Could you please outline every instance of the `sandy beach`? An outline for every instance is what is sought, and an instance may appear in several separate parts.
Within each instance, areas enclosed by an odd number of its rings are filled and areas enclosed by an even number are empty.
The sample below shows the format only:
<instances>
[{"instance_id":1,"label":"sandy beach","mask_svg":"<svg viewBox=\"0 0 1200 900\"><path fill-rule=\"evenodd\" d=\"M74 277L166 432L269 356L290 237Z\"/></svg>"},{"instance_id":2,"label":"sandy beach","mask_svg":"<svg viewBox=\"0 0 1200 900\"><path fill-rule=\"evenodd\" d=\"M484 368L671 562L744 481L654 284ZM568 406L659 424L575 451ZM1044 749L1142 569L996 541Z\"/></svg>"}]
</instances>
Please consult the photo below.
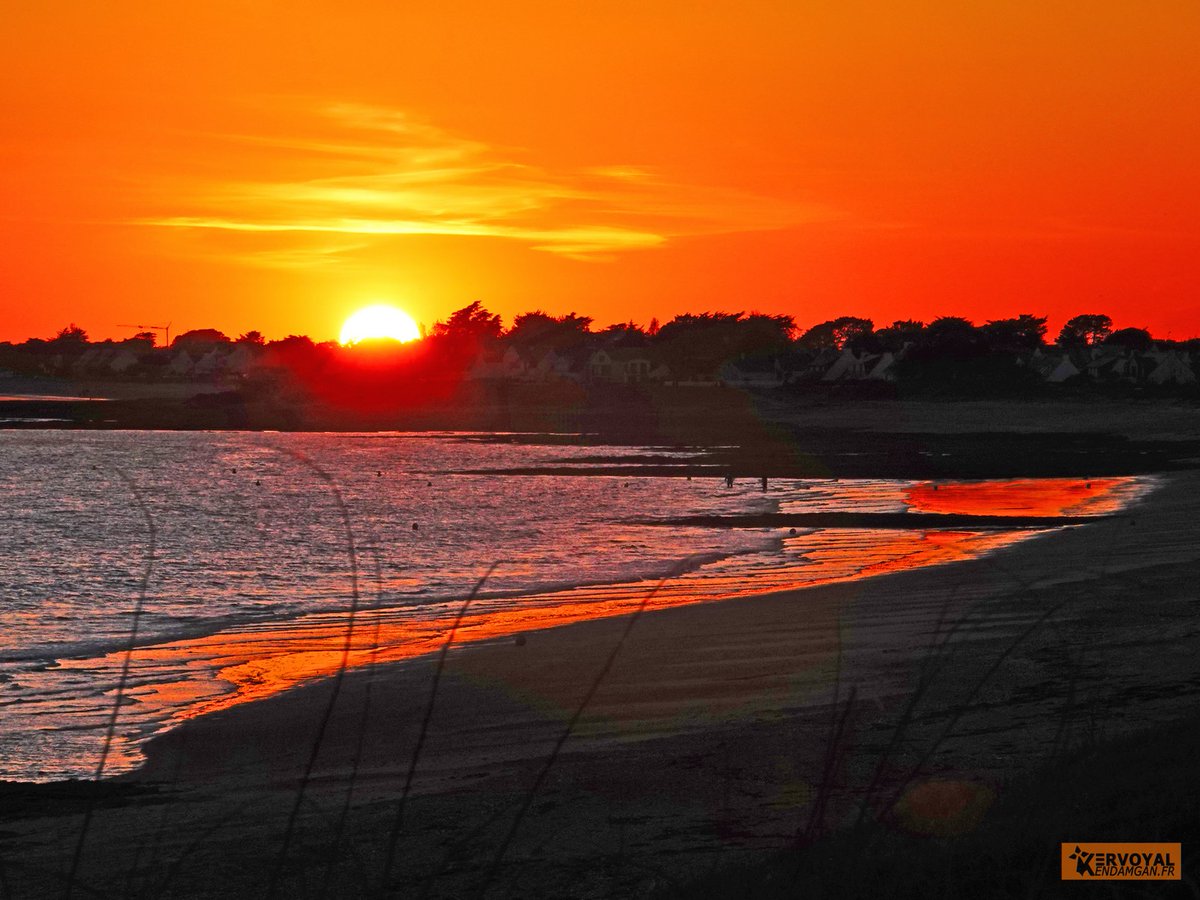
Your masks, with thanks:
<instances>
[{"instance_id":1,"label":"sandy beach","mask_svg":"<svg viewBox=\"0 0 1200 900\"><path fill-rule=\"evenodd\" d=\"M386 891L394 896L638 896L702 875L708 868L790 846L798 838L852 822L865 801L868 817L894 814L893 800L926 784L964 783L981 798L1003 797L1006 783L1074 748L1189 717L1200 693L1193 612L1200 557L1194 522L1200 510L1200 473L1176 473L1136 506L1102 522L1055 531L984 558L855 582L576 624L451 649L430 709L437 656L366 669L191 721L150 744L147 764L101 802L42 799L33 814L3 822L6 877L13 898L60 893L77 845L79 895L136 889L166 896L370 896L382 889L390 845L396 847ZM952 806L935 812L950 831L971 829L974 819ZM78 839L88 807L93 812L84 841ZM414 775L396 826L410 766Z\"/></svg>"}]
</instances>

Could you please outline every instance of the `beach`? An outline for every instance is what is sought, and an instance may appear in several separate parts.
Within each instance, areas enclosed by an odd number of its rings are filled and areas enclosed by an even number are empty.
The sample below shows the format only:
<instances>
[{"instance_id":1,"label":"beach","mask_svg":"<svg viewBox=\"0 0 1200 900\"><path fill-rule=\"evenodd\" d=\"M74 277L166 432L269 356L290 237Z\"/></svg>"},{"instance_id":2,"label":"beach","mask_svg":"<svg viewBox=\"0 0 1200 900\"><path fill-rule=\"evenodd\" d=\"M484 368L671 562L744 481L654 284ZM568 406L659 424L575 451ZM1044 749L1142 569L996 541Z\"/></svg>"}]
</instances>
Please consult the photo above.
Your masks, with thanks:
<instances>
[{"instance_id":1,"label":"beach","mask_svg":"<svg viewBox=\"0 0 1200 900\"><path fill-rule=\"evenodd\" d=\"M1200 475L1186 471L1161 477L1159 488L1130 509L1102 521L1054 531L978 559L807 590L682 607L582 623L451 648L439 673L438 655L365 669L190 721L149 744L147 764L101 801L38 801L35 815L3 822L6 872L15 898L57 892L77 845L79 885L110 892L125 884L174 896L370 896L384 887L394 896L641 896L696 878L712 867L752 859L853 822L865 801L866 817L895 818L896 800L928 783L966 785L972 796L1003 799L1006 784L1074 749L1185 719L1194 713L1199 688L1192 606L1200 564L1194 524L1200 505ZM984 808L946 809L940 827L968 832ZM79 830L89 807L92 817L83 843Z\"/></svg>"},{"instance_id":2,"label":"beach","mask_svg":"<svg viewBox=\"0 0 1200 900\"><path fill-rule=\"evenodd\" d=\"M838 4L827 2L142 3L9 3L4 16L0 345L0 900L1039 900L1200 896L1200 126L1200 2Z\"/></svg>"}]
</instances>

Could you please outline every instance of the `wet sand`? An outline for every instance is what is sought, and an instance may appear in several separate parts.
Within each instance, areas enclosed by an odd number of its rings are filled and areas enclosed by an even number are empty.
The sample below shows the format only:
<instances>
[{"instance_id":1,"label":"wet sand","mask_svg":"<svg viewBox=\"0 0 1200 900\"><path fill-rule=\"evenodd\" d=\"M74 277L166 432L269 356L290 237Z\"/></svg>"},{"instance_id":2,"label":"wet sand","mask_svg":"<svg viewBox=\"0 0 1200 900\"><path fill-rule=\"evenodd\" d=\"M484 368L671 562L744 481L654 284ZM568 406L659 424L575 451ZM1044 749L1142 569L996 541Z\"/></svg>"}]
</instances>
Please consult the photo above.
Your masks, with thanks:
<instances>
[{"instance_id":1,"label":"wet sand","mask_svg":"<svg viewBox=\"0 0 1200 900\"><path fill-rule=\"evenodd\" d=\"M96 801L77 872L81 888L120 893L143 890L175 896L370 896L380 890L393 832L396 837L388 896L638 896L743 857L788 846L809 826L834 828L851 820L865 794L871 817L885 811L894 796L931 778L975 785L1002 797L1007 779L1029 772L1068 748L1195 715L1200 686L1194 607L1200 575L1200 472L1166 475L1159 490L1124 514L1035 538L982 559L852 582L577 624L458 648L450 653L430 712L435 657L381 666L197 719L150 743L148 765L125 781L148 792ZM58 815L0 820L7 892L14 897L58 895L78 841L83 815L76 805ZM418 739L423 741L399 826L397 816ZM814 823L814 799L827 794L826 809Z\"/></svg>"}]
</instances>

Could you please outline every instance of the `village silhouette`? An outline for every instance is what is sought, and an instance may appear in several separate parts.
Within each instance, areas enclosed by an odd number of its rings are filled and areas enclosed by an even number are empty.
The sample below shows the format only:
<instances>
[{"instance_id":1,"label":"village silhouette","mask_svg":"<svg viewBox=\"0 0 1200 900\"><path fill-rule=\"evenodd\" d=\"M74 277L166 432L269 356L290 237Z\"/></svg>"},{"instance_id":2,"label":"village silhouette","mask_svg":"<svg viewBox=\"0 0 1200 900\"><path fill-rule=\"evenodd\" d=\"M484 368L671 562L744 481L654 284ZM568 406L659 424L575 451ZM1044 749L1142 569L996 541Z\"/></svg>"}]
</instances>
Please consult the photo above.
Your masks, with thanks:
<instances>
[{"instance_id":1,"label":"village silhouette","mask_svg":"<svg viewBox=\"0 0 1200 900\"><path fill-rule=\"evenodd\" d=\"M336 393L339 386L495 382L596 385L635 384L693 387L785 388L855 384L879 397L902 392L997 394L1029 392L1047 386L1194 390L1200 338L1170 341L1137 327L1115 328L1107 314L1083 314L1070 318L1053 341L1047 341L1047 318L1026 314L979 324L951 315L925 323L905 319L877 329L870 319L843 315L800 331L791 315L713 312L679 315L662 325L654 318L645 328L630 321L593 331L593 318L573 313L557 317L538 310L516 316L510 329L477 300L432 326L422 340L403 344L389 340L368 341L349 347L296 335L268 341L256 330L232 338L213 328L191 329L162 344L155 330L140 331L128 340L91 342L85 330L71 323L49 339L31 338L20 344L0 343L0 378L36 377L133 383L191 383L251 394L262 392Z\"/></svg>"}]
</instances>

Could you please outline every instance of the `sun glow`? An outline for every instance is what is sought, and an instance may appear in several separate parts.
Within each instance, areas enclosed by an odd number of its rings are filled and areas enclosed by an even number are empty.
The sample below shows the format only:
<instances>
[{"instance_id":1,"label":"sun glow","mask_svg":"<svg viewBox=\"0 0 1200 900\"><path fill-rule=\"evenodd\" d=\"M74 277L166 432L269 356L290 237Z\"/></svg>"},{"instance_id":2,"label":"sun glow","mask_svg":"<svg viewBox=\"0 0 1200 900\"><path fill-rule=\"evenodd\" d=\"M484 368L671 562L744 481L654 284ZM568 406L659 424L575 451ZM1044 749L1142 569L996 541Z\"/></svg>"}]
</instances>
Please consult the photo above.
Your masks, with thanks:
<instances>
[{"instance_id":1,"label":"sun glow","mask_svg":"<svg viewBox=\"0 0 1200 900\"><path fill-rule=\"evenodd\" d=\"M347 346L356 344L364 340L381 339L392 339L402 343L418 339L421 335L417 324L407 313L393 306L385 304L379 304L360 309L347 318L340 332L339 343Z\"/></svg>"}]
</instances>

